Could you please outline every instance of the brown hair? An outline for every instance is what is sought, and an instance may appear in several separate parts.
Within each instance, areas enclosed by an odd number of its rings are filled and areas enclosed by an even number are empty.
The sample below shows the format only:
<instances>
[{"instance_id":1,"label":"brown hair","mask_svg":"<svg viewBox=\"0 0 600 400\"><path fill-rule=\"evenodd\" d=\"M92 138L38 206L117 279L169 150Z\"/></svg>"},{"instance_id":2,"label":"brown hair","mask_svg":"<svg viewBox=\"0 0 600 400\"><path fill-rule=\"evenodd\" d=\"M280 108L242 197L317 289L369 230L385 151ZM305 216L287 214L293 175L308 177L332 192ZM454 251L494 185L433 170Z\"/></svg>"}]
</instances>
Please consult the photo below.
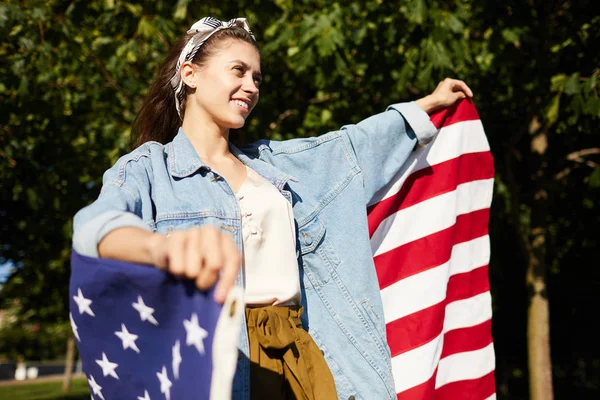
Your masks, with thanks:
<instances>
[{"instance_id":1,"label":"brown hair","mask_svg":"<svg viewBox=\"0 0 600 400\"><path fill-rule=\"evenodd\" d=\"M165 144L171 141L176 135L181 124L181 120L176 109L173 89L170 82L175 73L176 64L183 48L194 33L189 33L180 38L172 47L152 83L149 91L142 105L133 122L132 129L132 137L134 148L148 141L155 141ZM252 44L259 51L258 45L247 31L240 27L233 26L216 32L201 46L192 60L194 64L201 66L205 64L208 58L218 50L220 44L227 39L239 40ZM181 105L182 119L185 112L185 98Z\"/></svg>"}]
</instances>

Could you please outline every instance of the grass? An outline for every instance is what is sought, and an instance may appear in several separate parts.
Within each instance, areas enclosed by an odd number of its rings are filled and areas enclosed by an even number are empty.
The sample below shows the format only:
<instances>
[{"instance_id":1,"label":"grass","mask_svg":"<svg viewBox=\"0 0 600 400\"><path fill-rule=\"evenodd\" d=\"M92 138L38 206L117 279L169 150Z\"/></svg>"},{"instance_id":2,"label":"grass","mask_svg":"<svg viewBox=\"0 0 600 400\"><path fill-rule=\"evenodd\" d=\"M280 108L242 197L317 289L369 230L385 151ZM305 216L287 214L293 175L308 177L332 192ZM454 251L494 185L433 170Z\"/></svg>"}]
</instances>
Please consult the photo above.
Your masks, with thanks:
<instances>
[{"instance_id":1,"label":"grass","mask_svg":"<svg viewBox=\"0 0 600 400\"><path fill-rule=\"evenodd\" d=\"M67 394L62 394L62 381L48 382L41 383L37 382L26 383L17 385L4 386L0 386L0 399L7 400L89 400L90 396L87 381L83 378L72 379L71 391Z\"/></svg>"}]
</instances>

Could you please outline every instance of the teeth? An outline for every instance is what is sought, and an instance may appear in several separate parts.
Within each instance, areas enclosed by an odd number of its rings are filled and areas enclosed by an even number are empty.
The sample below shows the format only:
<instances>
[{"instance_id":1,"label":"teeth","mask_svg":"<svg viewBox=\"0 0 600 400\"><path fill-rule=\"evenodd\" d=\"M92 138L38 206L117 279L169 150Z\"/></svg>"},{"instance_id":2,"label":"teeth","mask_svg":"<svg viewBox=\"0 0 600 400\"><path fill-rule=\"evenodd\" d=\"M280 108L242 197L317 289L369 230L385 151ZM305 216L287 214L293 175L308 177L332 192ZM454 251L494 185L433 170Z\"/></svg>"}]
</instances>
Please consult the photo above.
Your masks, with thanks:
<instances>
[{"instance_id":1,"label":"teeth","mask_svg":"<svg viewBox=\"0 0 600 400\"><path fill-rule=\"evenodd\" d=\"M243 108L247 110L248 110L248 106L245 102L238 100L232 100L233 103L234 101L234 103L239 105Z\"/></svg>"}]
</instances>

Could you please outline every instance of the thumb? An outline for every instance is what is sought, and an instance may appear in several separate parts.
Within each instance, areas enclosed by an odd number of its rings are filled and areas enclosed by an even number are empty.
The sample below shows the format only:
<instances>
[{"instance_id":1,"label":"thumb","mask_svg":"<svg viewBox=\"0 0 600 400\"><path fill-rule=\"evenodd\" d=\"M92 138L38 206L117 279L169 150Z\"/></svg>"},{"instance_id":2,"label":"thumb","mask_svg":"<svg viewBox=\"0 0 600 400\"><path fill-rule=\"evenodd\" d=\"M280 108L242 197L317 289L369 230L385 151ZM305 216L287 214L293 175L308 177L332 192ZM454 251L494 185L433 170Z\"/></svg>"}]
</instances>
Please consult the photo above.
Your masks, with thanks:
<instances>
[{"instance_id":1,"label":"thumb","mask_svg":"<svg viewBox=\"0 0 600 400\"><path fill-rule=\"evenodd\" d=\"M455 93L455 102L466 98L467 96L464 92L460 91L456 92Z\"/></svg>"}]
</instances>

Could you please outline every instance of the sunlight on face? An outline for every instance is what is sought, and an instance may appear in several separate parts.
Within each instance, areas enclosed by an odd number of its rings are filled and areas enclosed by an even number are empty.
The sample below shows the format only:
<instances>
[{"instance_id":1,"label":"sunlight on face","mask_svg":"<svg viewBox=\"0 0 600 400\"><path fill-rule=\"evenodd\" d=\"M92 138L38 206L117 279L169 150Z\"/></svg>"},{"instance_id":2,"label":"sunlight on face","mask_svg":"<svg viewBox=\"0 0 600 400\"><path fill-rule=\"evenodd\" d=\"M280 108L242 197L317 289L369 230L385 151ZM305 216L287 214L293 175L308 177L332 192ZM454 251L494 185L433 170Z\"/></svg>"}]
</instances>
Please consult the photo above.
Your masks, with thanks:
<instances>
[{"instance_id":1,"label":"sunlight on face","mask_svg":"<svg viewBox=\"0 0 600 400\"><path fill-rule=\"evenodd\" d=\"M195 103L195 108L203 118L207 118L221 128L234 129L243 127L246 119L258 102L259 94L259 86L262 78L260 68L260 56L257 50L251 44L235 39L230 39L221 43L215 53L209 58L204 66L199 70L198 89L191 100Z\"/></svg>"}]
</instances>

